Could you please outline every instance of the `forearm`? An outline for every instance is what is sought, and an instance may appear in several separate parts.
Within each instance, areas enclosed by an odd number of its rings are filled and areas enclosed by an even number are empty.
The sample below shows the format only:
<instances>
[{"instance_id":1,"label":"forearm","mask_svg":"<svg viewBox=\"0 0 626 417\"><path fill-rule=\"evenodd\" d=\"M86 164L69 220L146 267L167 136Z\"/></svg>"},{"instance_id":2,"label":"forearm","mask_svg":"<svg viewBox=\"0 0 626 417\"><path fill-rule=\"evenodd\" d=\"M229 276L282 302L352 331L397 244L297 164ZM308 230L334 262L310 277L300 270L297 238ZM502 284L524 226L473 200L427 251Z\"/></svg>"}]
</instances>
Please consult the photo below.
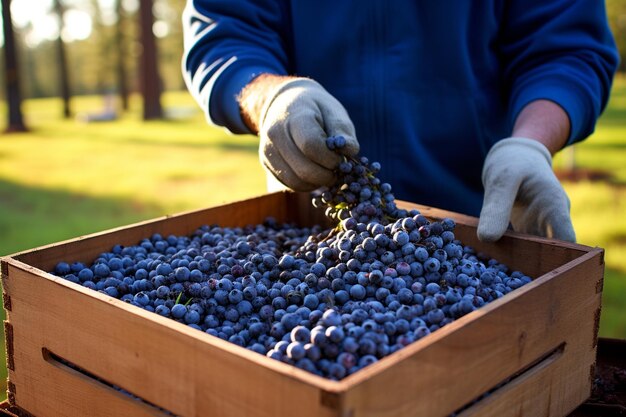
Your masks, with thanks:
<instances>
[{"instance_id":1,"label":"forearm","mask_svg":"<svg viewBox=\"0 0 626 417\"><path fill-rule=\"evenodd\" d=\"M515 122L512 134L513 137L523 137L536 140L545 145L552 155L553 155L564 147L570 134L570 121L568 116L564 110L554 102L547 100L538 100L532 102L525 106L518 116Z\"/></svg>"},{"instance_id":2,"label":"forearm","mask_svg":"<svg viewBox=\"0 0 626 417\"><path fill-rule=\"evenodd\" d=\"M241 92L237 99L239 105L242 118L244 122L253 133L258 133L260 121L260 114L266 99L275 88L285 81L293 77L265 73L260 75L251 81Z\"/></svg>"},{"instance_id":3,"label":"forearm","mask_svg":"<svg viewBox=\"0 0 626 417\"><path fill-rule=\"evenodd\" d=\"M225 127L233 133L250 133L250 129L242 119L239 104L236 98L249 82L263 73L286 74L289 61L284 41L289 25L284 1L209 0L188 0L182 18L182 25L184 36L183 75L187 87L206 115L209 122L216 125Z\"/></svg>"}]
</instances>

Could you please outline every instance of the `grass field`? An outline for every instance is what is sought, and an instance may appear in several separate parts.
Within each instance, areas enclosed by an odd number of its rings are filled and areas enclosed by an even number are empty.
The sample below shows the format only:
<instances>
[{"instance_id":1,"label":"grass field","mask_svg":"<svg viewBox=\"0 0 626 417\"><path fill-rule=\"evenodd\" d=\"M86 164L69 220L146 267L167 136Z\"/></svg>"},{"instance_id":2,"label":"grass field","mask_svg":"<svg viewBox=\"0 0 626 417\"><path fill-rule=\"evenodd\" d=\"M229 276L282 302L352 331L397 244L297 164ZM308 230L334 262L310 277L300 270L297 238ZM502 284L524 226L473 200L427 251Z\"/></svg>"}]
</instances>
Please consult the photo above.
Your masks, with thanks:
<instances>
[{"instance_id":1,"label":"grass field","mask_svg":"<svg viewBox=\"0 0 626 417\"><path fill-rule=\"evenodd\" d=\"M203 116L186 93L165 94L163 102L169 116L165 121L144 122L140 120L139 103L133 100L130 111L117 121L87 124L61 119L61 105L57 99L28 100L23 108L30 133L0 135L0 256L45 244L188 209L199 208L256 195L265 192L264 174L257 161L256 137L248 136L232 136L223 130L207 126ZM563 183L571 198L573 219L580 244L605 247L607 267L600 332L602 336L626 338L626 179L626 80L618 79L610 105L592 138L574 148L574 157L578 168L603 172L605 178L601 181L588 180ZM72 106L88 113L100 111L103 102L97 98L76 98ZM565 169L572 154L566 151L555 159L555 169ZM3 365L0 369L0 384L5 382L6 370ZM4 106L0 104L0 114L5 114Z\"/></svg>"},{"instance_id":2,"label":"grass field","mask_svg":"<svg viewBox=\"0 0 626 417\"><path fill-rule=\"evenodd\" d=\"M579 171L592 173L598 180L565 181L564 186L571 200L571 212L578 242L587 245L605 248L606 271L602 313L600 327L600 335L607 337L626 338L626 78L621 77L616 80L609 105L600 120L592 137L568 150L564 151L555 158L554 167L558 170L567 169L573 154L575 165Z\"/></svg>"}]
</instances>

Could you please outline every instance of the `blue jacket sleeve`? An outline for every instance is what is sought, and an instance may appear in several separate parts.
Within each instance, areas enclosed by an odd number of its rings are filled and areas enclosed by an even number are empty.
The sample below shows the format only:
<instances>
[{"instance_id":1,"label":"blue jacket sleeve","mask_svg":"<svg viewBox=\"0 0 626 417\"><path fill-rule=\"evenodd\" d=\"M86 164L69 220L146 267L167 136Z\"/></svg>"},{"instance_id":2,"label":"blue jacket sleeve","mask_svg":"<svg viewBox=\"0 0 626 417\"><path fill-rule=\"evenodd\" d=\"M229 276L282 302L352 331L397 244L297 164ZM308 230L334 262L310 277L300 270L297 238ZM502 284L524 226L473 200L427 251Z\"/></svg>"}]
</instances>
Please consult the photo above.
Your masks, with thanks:
<instances>
[{"instance_id":1,"label":"blue jacket sleeve","mask_svg":"<svg viewBox=\"0 0 626 417\"><path fill-rule=\"evenodd\" d=\"M284 20L285 10L282 2L269 0L189 0L183 13L184 55L182 61L183 76L190 91L205 113L210 123L225 127L234 133L251 133L241 118L237 97L245 85L260 73L286 74L287 61L284 40Z\"/></svg>"},{"instance_id":2,"label":"blue jacket sleeve","mask_svg":"<svg viewBox=\"0 0 626 417\"><path fill-rule=\"evenodd\" d=\"M505 80L510 87L509 103L511 127L525 105L535 100L546 99L559 104L569 116L571 128L568 144L582 140L592 133L597 119L607 103L612 80L618 64L617 50L607 22L604 1L592 0L521 0L506 2L501 39L499 47L503 58Z\"/></svg>"}]
</instances>

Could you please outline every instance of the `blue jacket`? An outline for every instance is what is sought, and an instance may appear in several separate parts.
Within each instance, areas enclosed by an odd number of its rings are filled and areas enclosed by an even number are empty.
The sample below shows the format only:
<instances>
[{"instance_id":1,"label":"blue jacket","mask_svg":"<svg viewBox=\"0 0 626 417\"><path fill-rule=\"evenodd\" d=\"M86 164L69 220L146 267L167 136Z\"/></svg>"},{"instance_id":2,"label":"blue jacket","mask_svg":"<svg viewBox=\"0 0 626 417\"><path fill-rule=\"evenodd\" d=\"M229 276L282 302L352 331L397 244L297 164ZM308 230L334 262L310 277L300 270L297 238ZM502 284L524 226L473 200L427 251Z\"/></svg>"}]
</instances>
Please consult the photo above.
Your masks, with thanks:
<instances>
[{"instance_id":1,"label":"blue jacket","mask_svg":"<svg viewBox=\"0 0 626 417\"><path fill-rule=\"evenodd\" d=\"M537 99L553 100L565 110L571 121L570 144L589 136L607 101L618 59L616 48L607 23L604 1L594 0L405 0L189 0L184 14L185 48L183 70L188 86L210 121L235 133L249 133L240 116L236 96L253 77L262 72L308 76L319 82L345 106L355 126L362 154L382 163L381 179L391 184L397 198L478 216L482 202L481 170L486 153L495 142L510 135L515 117L526 104Z\"/></svg>"}]
</instances>

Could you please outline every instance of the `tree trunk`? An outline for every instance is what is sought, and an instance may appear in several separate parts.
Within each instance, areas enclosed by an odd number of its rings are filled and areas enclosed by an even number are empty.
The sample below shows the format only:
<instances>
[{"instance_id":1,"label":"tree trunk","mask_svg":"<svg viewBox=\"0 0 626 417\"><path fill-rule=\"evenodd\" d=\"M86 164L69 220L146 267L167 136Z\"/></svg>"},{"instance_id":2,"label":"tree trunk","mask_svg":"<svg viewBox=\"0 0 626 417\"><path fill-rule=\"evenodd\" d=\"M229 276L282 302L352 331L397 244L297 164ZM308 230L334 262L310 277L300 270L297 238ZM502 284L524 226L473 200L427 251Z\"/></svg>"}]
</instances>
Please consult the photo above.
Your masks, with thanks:
<instances>
[{"instance_id":1,"label":"tree trunk","mask_svg":"<svg viewBox=\"0 0 626 417\"><path fill-rule=\"evenodd\" d=\"M117 58L117 77L118 91L121 101L121 106L124 111L128 110L128 89L125 62L124 62L126 53L124 37L124 26L125 18L122 6L122 0L116 0L116 10L118 18L118 21L116 26L115 41L118 53Z\"/></svg>"},{"instance_id":2,"label":"tree trunk","mask_svg":"<svg viewBox=\"0 0 626 417\"><path fill-rule=\"evenodd\" d=\"M21 108L22 97L21 97L19 84L20 74L18 70L18 66L11 14L10 9L11 0L1 0L3 25L5 65L5 75L8 117L6 132L25 132L27 129L24 123Z\"/></svg>"},{"instance_id":3,"label":"tree trunk","mask_svg":"<svg viewBox=\"0 0 626 417\"><path fill-rule=\"evenodd\" d=\"M144 120L161 119L163 115L160 99L160 81L158 71L157 54L156 41L152 30L153 24L153 0L140 0L140 27L142 50L140 61L140 79L144 105L143 112L143 116Z\"/></svg>"},{"instance_id":4,"label":"tree trunk","mask_svg":"<svg viewBox=\"0 0 626 417\"><path fill-rule=\"evenodd\" d=\"M63 115L65 119L69 119L71 116L70 101L70 94L68 70L67 61L64 42L63 42L61 34L64 26L63 19L64 9L60 1L61 0L54 0L54 7L59 20L59 34L56 42L58 66L59 75L58 73L60 91L63 102Z\"/></svg>"}]
</instances>

